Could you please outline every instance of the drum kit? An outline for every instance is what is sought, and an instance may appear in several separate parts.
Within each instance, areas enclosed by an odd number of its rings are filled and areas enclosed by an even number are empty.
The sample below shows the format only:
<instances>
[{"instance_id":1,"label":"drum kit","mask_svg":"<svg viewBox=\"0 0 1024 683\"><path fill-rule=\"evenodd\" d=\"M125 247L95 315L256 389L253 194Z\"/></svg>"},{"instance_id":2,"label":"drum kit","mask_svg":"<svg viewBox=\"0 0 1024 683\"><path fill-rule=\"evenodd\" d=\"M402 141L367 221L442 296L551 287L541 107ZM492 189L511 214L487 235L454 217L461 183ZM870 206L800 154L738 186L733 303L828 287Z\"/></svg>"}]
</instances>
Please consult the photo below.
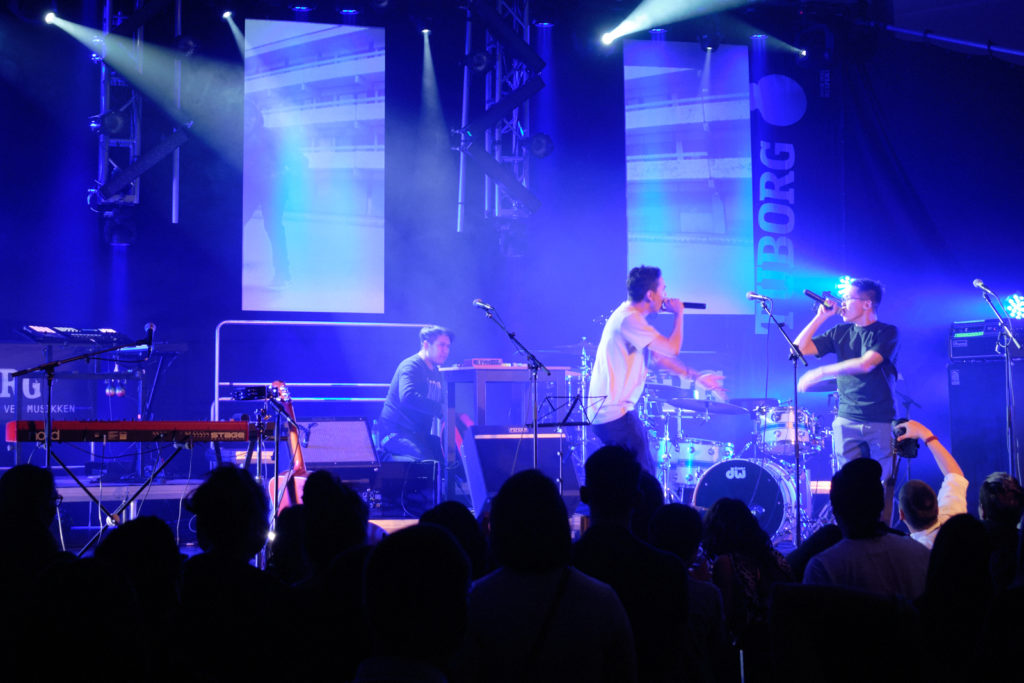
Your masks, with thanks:
<instances>
[{"instance_id":1,"label":"drum kit","mask_svg":"<svg viewBox=\"0 0 1024 683\"><path fill-rule=\"evenodd\" d=\"M814 413L771 399L737 399L722 401L676 377L650 373L637 410L648 435L665 501L689 504L704 512L724 496L743 500L775 543L795 542L797 485L799 480L802 533L803 538L832 520L828 504L815 512L807 461L828 458L833 474L837 466L831 448L831 420L822 423ZM580 357L579 372L569 373L567 379L571 395L585 397L595 347L584 338L581 343L558 348ZM714 425L737 417L748 416L753 427L745 427L739 450L734 442L693 436L719 433ZM583 482L583 464L591 436L585 422L572 448L572 460L578 475ZM835 381L814 385L808 390L836 395ZM794 444L798 443L804 470L797 476ZM829 409L834 413L836 408L830 396Z\"/></svg>"},{"instance_id":2,"label":"drum kit","mask_svg":"<svg viewBox=\"0 0 1024 683\"><path fill-rule=\"evenodd\" d=\"M738 399L728 402L699 397L695 391L657 382L650 378L640 408L641 419L646 427L666 502L682 502L705 512L720 498L736 498L744 501L775 543L795 540L796 490L799 480L803 527L809 534L829 519L812 517L813 508L810 483L805 458L831 457L831 433L813 413L802 409L798 411L773 399ZM690 437L686 433L701 424L712 425L725 416L750 416L753 426L748 443L738 453L735 443ZM798 478L794 456L796 441L805 464Z\"/></svg>"}]
</instances>

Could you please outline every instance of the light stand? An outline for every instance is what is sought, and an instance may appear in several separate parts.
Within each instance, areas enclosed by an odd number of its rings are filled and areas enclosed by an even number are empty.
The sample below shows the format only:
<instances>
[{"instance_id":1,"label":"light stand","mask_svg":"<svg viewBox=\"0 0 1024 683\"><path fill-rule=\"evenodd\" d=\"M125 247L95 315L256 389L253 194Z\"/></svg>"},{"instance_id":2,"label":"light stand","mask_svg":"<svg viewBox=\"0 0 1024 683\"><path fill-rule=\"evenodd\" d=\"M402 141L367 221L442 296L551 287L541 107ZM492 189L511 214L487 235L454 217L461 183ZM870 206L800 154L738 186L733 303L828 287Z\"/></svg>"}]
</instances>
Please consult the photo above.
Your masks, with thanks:
<instances>
[{"instance_id":1,"label":"light stand","mask_svg":"<svg viewBox=\"0 0 1024 683\"><path fill-rule=\"evenodd\" d=\"M1013 421L1014 413L1014 402L1012 360L1010 352L1010 343L1014 344L1019 351L1022 345L1014 336L1012 330L992 300L994 295L984 287L979 287L986 302L996 316L1000 329L1000 334L997 340L995 351L1003 356L1005 373L1006 432L1010 473L1019 480L1021 476L1020 450L1015 447L1015 442ZM975 286L981 283L976 279Z\"/></svg>"},{"instance_id":2,"label":"light stand","mask_svg":"<svg viewBox=\"0 0 1024 683\"><path fill-rule=\"evenodd\" d=\"M514 345L527 359L527 365L530 370L530 375L532 406L533 449L533 469L539 469L539 421L538 372L541 368L550 376L551 372L538 358L521 343L514 332L510 332L500 319L500 315L496 317L494 308L490 306L484 310L487 317L500 327Z\"/></svg>"},{"instance_id":3,"label":"light stand","mask_svg":"<svg viewBox=\"0 0 1024 683\"><path fill-rule=\"evenodd\" d=\"M794 422L792 430L793 436L794 456L796 468L795 507L796 524L795 529L795 544L798 548L802 541L802 520L801 479L804 475L801 458L799 433L798 374L799 363L803 362L804 366L808 365L807 360L784 329L783 323L776 318L768 304L770 300L760 300L763 311L777 327L790 348L789 358L793 364L793 416Z\"/></svg>"}]
</instances>

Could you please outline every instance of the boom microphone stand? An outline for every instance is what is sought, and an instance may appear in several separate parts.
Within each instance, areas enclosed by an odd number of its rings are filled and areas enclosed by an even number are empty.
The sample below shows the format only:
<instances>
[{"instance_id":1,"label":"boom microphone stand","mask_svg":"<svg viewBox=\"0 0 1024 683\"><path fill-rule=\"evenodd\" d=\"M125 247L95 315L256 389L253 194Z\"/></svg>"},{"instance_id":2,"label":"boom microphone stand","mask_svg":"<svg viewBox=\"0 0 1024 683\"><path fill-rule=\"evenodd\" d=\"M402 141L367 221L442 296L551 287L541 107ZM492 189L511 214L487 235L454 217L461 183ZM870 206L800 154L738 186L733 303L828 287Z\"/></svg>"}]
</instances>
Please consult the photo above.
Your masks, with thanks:
<instances>
[{"instance_id":1,"label":"boom microphone stand","mask_svg":"<svg viewBox=\"0 0 1024 683\"><path fill-rule=\"evenodd\" d=\"M513 344L527 359L527 365L530 370L533 440L533 469L539 469L539 425L538 372L541 368L550 376L551 372L538 358L521 343L514 332L510 332L500 319L500 316L496 316L494 307L487 304L483 304L477 300L476 305L486 312L487 317L497 324L508 337Z\"/></svg>"},{"instance_id":2,"label":"boom microphone stand","mask_svg":"<svg viewBox=\"0 0 1024 683\"><path fill-rule=\"evenodd\" d=\"M146 326L147 337L101 350L88 352L64 359L44 363L34 367L18 371L12 374L13 379L19 377L42 371L46 376L47 393L43 440L45 453L45 465L48 470L51 466L51 459L56 462L101 510L108 519L118 526L121 522L119 514L123 508L111 513L91 491L86 484L81 481L53 451L52 444L53 437L52 418L52 389L56 368L81 360L88 360L101 355L115 352L128 347L147 345L152 352L152 330L150 324Z\"/></svg>"},{"instance_id":3,"label":"boom microphone stand","mask_svg":"<svg viewBox=\"0 0 1024 683\"><path fill-rule=\"evenodd\" d=\"M1003 356L1005 372L1006 432L1009 462L1009 470L1013 476L1019 480L1021 476L1020 450L1016 446L1013 421L1014 413L1014 400L1012 362L1010 347L1011 342L1019 351L1022 345L1014 336L1012 330L999 310L993 302L994 295L981 281L976 279L973 285L981 290L985 300L997 318L1000 329L1000 334L997 340L995 351Z\"/></svg>"},{"instance_id":4,"label":"boom microphone stand","mask_svg":"<svg viewBox=\"0 0 1024 683\"><path fill-rule=\"evenodd\" d=\"M793 364L793 441L796 470L795 503L796 524L795 529L795 544L798 548L802 541L802 513L801 490L801 477L804 476L800 452L798 390L798 369L800 361L807 367L807 360L784 329L784 324L775 317L769 304L770 299L759 300L763 310L770 319L778 328L790 348L789 358Z\"/></svg>"}]
</instances>

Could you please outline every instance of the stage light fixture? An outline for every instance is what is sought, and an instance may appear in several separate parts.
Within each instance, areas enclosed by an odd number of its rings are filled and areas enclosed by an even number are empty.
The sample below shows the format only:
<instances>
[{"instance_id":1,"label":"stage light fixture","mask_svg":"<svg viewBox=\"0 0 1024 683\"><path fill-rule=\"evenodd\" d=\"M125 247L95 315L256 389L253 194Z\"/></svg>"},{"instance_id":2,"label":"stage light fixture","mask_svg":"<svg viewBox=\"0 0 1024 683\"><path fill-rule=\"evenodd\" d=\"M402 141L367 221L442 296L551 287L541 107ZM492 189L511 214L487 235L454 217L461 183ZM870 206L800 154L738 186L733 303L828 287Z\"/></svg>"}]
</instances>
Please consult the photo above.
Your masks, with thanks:
<instances>
[{"instance_id":1,"label":"stage light fixture","mask_svg":"<svg viewBox=\"0 0 1024 683\"><path fill-rule=\"evenodd\" d=\"M840 297L844 297L850 294L852 287L853 278L849 276L842 276L838 281L836 285L836 289Z\"/></svg>"},{"instance_id":2,"label":"stage light fixture","mask_svg":"<svg viewBox=\"0 0 1024 683\"><path fill-rule=\"evenodd\" d=\"M44 22L47 24L53 24L56 19L56 14L52 11L44 14Z\"/></svg>"},{"instance_id":3,"label":"stage light fixture","mask_svg":"<svg viewBox=\"0 0 1024 683\"><path fill-rule=\"evenodd\" d=\"M174 48L188 58L195 54L199 47L198 41L192 36L185 34L180 34L174 38Z\"/></svg>"},{"instance_id":4,"label":"stage light fixture","mask_svg":"<svg viewBox=\"0 0 1024 683\"><path fill-rule=\"evenodd\" d=\"M478 22L483 24L494 39L501 43L507 54L524 65L527 69L536 74L544 69L546 63L522 37L516 33L506 20L485 0L471 0L469 7L471 18L475 25Z\"/></svg>"},{"instance_id":5,"label":"stage light fixture","mask_svg":"<svg viewBox=\"0 0 1024 683\"><path fill-rule=\"evenodd\" d=\"M423 28L422 30L421 28L421 33L425 36L429 36L431 32L431 29L427 28Z\"/></svg>"},{"instance_id":6,"label":"stage light fixture","mask_svg":"<svg viewBox=\"0 0 1024 683\"><path fill-rule=\"evenodd\" d=\"M298 3L292 3L288 6L292 11L298 14L306 14L312 12L317 8L315 3L307 2L302 2Z\"/></svg>"},{"instance_id":7,"label":"stage light fixture","mask_svg":"<svg viewBox=\"0 0 1024 683\"><path fill-rule=\"evenodd\" d=\"M119 206L103 213L102 230L103 238L107 245L114 247L124 247L131 246L137 239L138 231L133 212L127 207Z\"/></svg>"},{"instance_id":8,"label":"stage light fixture","mask_svg":"<svg viewBox=\"0 0 1024 683\"><path fill-rule=\"evenodd\" d=\"M475 74L484 74L488 72L495 66L496 60L495 55L491 52L484 50L479 50L466 56L465 63Z\"/></svg>"},{"instance_id":9,"label":"stage light fixture","mask_svg":"<svg viewBox=\"0 0 1024 683\"><path fill-rule=\"evenodd\" d=\"M700 46L703 51L710 52L716 50L720 46L721 40L721 34L716 31L710 32L702 32L699 37Z\"/></svg>"},{"instance_id":10,"label":"stage light fixture","mask_svg":"<svg viewBox=\"0 0 1024 683\"><path fill-rule=\"evenodd\" d=\"M544 158L548 156L553 152L554 146L552 138L548 135L544 133L538 133L528 138L526 147L531 154L538 158Z\"/></svg>"},{"instance_id":11,"label":"stage light fixture","mask_svg":"<svg viewBox=\"0 0 1024 683\"><path fill-rule=\"evenodd\" d=\"M1006 298L1005 303L1009 317L1019 320L1024 319L1024 298L1019 294L1014 294Z\"/></svg>"},{"instance_id":12,"label":"stage light fixture","mask_svg":"<svg viewBox=\"0 0 1024 683\"><path fill-rule=\"evenodd\" d=\"M99 134L117 137L126 135L128 128L128 117L120 111L112 110L99 115L94 116L89 118L89 126L92 131Z\"/></svg>"},{"instance_id":13,"label":"stage light fixture","mask_svg":"<svg viewBox=\"0 0 1024 683\"><path fill-rule=\"evenodd\" d=\"M533 20L533 25L539 29L546 30L550 29L554 26L553 22L546 20Z\"/></svg>"},{"instance_id":14,"label":"stage light fixture","mask_svg":"<svg viewBox=\"0 0 1024 683\"><path fill-rule=\"evenodd\" d=\"M222 19L227 20L232 19L233 13L229 10L226 11L224 11L222 15Z\"/></svg>"}]
</instances>

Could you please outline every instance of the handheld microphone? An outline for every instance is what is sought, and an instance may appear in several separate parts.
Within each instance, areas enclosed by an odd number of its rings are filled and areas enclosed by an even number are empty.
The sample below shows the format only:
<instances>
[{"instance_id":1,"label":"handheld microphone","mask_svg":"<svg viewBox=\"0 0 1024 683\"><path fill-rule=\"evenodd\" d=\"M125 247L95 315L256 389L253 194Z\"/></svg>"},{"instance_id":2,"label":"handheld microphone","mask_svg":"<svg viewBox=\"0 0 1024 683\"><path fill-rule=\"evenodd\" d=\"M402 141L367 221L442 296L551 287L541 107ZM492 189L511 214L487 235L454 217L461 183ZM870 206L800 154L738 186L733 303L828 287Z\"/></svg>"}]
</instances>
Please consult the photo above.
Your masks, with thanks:
<instances>
[{"instance_id":1,"label":"handheld microphone","mask_svg":"<svg viewBox=\"0 0 1024 683\"><path fill-rule=\"evenodd\" d=\"M748 300L759 301L771 301L770 297L763 295L761 295L751 291L752 292L747 292L745 296Z\"/></svg>"},{"instance_id":2,"label":"handheld microphone","mask_svg":"<svg viewBox=\"0 0 1024 683\"><path fill-rule=\"evenodd\" d=\"M683 301L685 302L681 302L684 309L701 310L706 310L707 306L706 303L687 302ZM660 308L660 312L670 312L666 305L666 300L664 300Z\"/></svg>"},{"instance_id":3,"label":"handheld microphone","mask_svg":"<svg viewBox=\"0 0 1024 683\"><path fill-rule=\"evenodd\" d=\"M805 289L803 293L810 298L815 301L822 306L827 310L831 310L833 308L832 304L828 303L825 298L809 290Z\"/></svg>"},{"instance_id":4,"label":"handheld microphone","mask_svg":"<svg viewBox=\"0 0 1024 683\"><path fill-rule=\"evenodd\" d=\"M483 300L478 298L472 301L472 305L486 311L490 312L495 310L493 306L486 303L482 301Z\"/></svg>"},{"instance_id":5,"label":"handheld microphone","mask_svg":"<svg viewBox=\"0 0 1024 683\"><path fill-rule=\"evenodd\" d=\"M973 280L973 286L990 295L995 297L995 295L991 290L986 287L981 279L977 278Z\"/></svg>"},{"instance_id":6,"label":"handheld microphone","mask_svg":"<svg viewBox=\"0 0 1024 683\"><path fill-rule=\"evenodd\" d=\"M145 325L144 329L146 333L145 344L151 351L153 346L153 340L154 334L156 327L155 323L150 322Z\"/></svg>"}]
</instances>

